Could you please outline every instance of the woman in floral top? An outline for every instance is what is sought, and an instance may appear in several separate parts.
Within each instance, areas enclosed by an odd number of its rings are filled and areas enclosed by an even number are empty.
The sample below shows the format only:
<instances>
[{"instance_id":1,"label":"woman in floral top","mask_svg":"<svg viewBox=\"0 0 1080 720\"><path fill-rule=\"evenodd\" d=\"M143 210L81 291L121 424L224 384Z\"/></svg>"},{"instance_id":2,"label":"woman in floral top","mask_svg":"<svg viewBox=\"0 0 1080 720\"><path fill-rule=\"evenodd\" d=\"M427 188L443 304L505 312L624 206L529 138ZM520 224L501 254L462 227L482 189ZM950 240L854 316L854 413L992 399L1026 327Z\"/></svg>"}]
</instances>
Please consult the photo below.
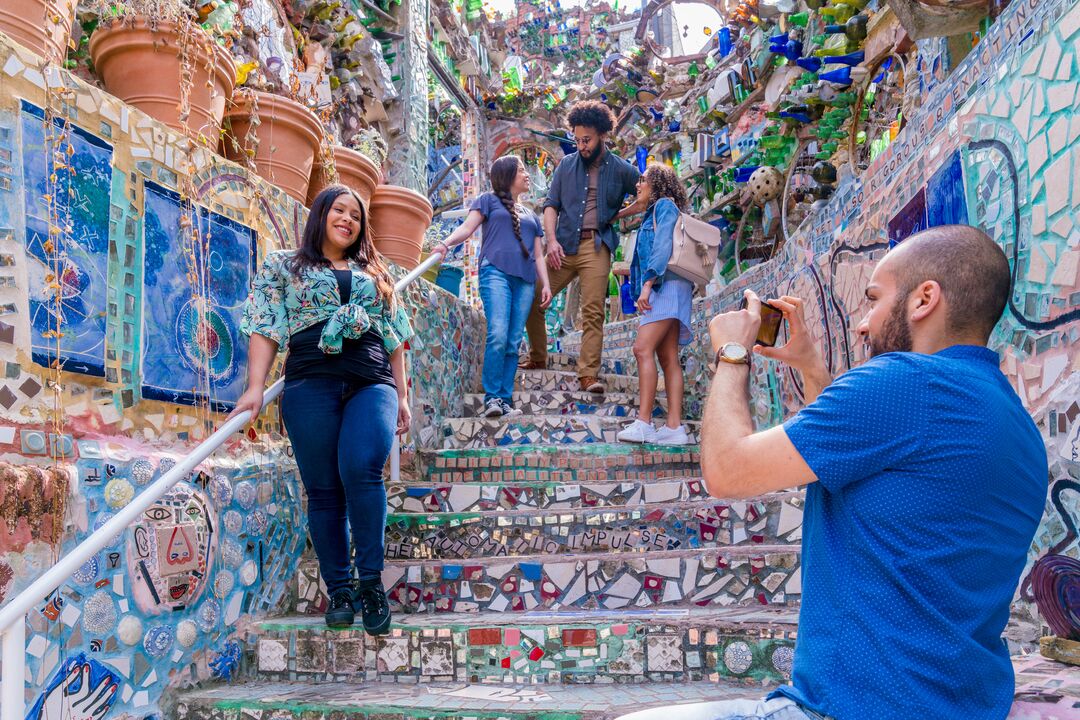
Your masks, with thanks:
<instances>
[{"instance_id":1,"label":"woman in floral top","mask_svg":"<svg viewBox=\"0 0 1080 720\"><path fill-rule=\"evenodd\" d=\"M368 235L365 209L354 191L336 184L323 190L314 200L299 250L268 253L246 304L240 331L249 336L248 388L238 402L234 414L250 409L254 417L260 411L266 378L276 353L288 345L281 412L308 497L309 531L331 601L324 617L330 627L350 627L357 610L362 611L364 630L374 635L387 633L391 615L380 578L383 567L386 497L381 474L390 452L394 435L407 432L411 418L408 404L403 342L413 334L408 317L394 291L392 279ZM350 559L348 526L351 531L353 564ZM350 564L356 565L357 578L351 579Z\"/></svg>"}]
</instances>

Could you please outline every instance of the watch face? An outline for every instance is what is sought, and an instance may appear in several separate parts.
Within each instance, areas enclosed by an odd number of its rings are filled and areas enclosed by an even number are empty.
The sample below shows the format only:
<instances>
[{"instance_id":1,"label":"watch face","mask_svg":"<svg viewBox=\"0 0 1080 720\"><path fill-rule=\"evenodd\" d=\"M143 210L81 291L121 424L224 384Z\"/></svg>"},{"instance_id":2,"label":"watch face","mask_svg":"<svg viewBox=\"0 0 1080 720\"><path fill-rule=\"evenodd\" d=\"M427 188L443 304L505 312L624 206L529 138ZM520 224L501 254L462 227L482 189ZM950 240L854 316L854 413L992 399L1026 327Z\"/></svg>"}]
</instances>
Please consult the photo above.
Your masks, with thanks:
<instances>
[{"instance_id":1,"label":"watch face","mask_svg":"<svg viewBox=\"0 0 1080 720\"><path fill-rule=\"evenodd\" d=\"M738 343L726 343L721 350L722 355L727 359L731 361L741 362L745 360L748 354L747 349Z\"/></svg>"}]
</instances>

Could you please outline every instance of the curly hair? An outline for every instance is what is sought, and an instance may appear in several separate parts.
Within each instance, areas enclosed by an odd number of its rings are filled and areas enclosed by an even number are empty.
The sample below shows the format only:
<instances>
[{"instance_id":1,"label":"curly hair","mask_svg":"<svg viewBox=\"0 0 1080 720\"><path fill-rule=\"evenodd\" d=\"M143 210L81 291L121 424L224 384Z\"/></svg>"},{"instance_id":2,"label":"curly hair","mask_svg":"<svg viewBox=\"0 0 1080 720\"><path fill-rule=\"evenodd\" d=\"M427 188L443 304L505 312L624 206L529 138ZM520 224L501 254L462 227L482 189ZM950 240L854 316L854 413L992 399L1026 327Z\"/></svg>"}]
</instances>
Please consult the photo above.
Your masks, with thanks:
<instances>
[{"instance_id":1,"label":"curly hair","mask_svg":"<svg viewBox=\"0 0 1080 720\"><path fill-rule=\"evenodd\" d=\"M651 189L652 201L655 202L664 197L671 199L681 211L686 211L688 207L688 198L683 184L672 169L662 164L653 164L648 167L643 176L644 180L648 183Z\"/></svg>"},{"instance_id":2,"label":"curly hair","mask_svg":"<svg viewBox=\"0 0 1080 720\"><path fill-rule=\"evenodd\" d=\"M602 134L608 134L614 127L616 119L611 109L605 104L599 101L590 100L577 102L570 110L567 123L570 128L581 126L593 129Z\"/></svg>"}]
</instances>

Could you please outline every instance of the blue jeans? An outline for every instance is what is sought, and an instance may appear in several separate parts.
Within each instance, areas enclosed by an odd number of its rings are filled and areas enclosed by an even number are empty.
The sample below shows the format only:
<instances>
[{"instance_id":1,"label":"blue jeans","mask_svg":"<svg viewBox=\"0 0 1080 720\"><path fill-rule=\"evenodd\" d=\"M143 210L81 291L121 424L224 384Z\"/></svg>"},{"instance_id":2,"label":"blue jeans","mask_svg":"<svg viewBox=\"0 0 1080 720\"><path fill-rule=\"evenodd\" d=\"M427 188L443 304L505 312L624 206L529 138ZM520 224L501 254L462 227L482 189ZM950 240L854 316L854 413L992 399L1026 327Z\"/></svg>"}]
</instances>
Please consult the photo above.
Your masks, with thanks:
<instances>
[{"instance_id":1,"label":"blue jeans","mask_svg":"<svg viewBox=\"0 0 1080 720\"><path fill-rule=\"evenodd\" d=\"M350 586L349 527L358 579L379 579L383 568L386 495L381 473L390 453L397 422L398 402L396 389L388 385L373 385L357 389L350 383L341 379L313 377L286 382L281 407L281 413L308 498L308 527L328 594Z\"/></svg>"},{"instance_id":2,"label":"blue jeans","mask_svg":"<svg viewBox=\"0 0 1080 720\"><path fill-rule=\"evenodd\" d=\"M762 700L733 700L675 705L640 711L621 716L616 720L669 720L674 717L680 720L829 720L818 713L804 708L787 698L775 698Z\"/></svg>"},{"instance_id":3,"label":"blue jeans","mask_svg":"<svg viewBox=\"0 0 1080 720\"><path fill-rule=\"evenodd\" d=\"M479 269L479 290L487 321L487 331L482 378L485 400L497 398L511 402L518 363L518 350L532 303L535 290L535 283L504 273L488 262L484 262Z\"/></svg>"}]
</instances>

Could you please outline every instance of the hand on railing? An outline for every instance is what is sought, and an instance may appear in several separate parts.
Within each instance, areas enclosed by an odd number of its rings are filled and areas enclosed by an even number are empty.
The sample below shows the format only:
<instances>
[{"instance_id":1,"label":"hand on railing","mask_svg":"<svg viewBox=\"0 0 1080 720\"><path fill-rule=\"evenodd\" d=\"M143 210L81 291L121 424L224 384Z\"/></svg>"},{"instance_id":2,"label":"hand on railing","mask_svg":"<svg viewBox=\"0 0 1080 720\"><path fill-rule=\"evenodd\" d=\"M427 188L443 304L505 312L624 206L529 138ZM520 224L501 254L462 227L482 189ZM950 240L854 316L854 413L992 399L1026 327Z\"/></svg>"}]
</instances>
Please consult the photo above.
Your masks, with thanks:
<instances>
[{"instance_id":1,"label":"hand on railing","mask_svg":"<svg viewBox=\"0 0 1080 720\"><path fill-rule=\"evenodd\" d=\"M229 420L245 411L251 411L250 421L254 420L260 412L263 404L264 392L262 388L256 387L245 391L238 400L233 410L225 420Z\"/></svg>"}]
</instances>

